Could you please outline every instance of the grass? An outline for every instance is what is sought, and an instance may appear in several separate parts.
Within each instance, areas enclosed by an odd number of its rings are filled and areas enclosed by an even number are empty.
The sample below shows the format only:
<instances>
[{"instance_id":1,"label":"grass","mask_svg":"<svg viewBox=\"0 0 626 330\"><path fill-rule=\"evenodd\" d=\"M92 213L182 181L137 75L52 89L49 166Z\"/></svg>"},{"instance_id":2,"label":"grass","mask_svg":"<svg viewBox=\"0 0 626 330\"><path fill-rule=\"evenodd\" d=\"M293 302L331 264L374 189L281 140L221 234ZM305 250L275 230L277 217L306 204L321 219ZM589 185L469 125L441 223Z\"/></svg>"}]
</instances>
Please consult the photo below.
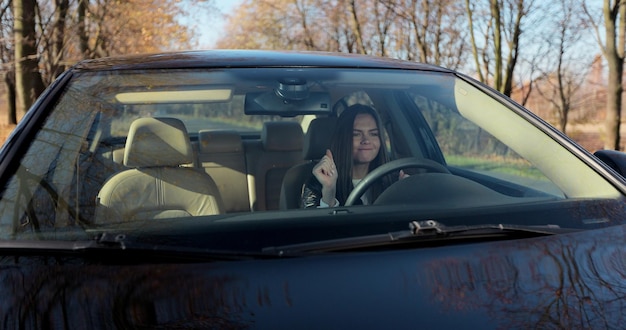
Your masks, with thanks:
<instances>
[{"instance_id":1,"label":"grass","mask_svg":"<svg viewBox=\"0 0 626 330\"><path fill-rule=\"evenodd\" d=\"M483 171L492 172L521 177L534 179L545 180L545 176L537 169L525 160L523 159L516 159L488 156L490 157L468 156L452 155L450 156L446 156L446 160L449 165L461 167L477 171Z\"/></svg>"}]
</instances>

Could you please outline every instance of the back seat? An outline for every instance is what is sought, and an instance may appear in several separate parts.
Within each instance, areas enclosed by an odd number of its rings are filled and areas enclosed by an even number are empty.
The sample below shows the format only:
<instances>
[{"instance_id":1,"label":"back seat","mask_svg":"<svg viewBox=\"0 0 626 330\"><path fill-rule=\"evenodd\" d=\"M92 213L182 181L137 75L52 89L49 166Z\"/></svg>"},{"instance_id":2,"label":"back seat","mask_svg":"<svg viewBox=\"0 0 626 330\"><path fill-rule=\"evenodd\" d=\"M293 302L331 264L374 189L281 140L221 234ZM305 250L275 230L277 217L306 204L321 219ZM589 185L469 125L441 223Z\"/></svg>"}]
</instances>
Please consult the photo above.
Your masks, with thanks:
<instances>
[{"instance_id":1,"label":"back seat","mask_svg":"<svg viewBox=\"0 0 626 330\"><path fill-rule=\"evenodd\" d=\"M336 124L337 117L320 117L311 121L304 137L303 152L302 154L303 162L289 169L285 174L281 189L280 198L280 209L293 209L300 208L302 192L303 186L312 175L313 168L324 155L327 149L330 148L331 140Z\"/></svg>"},{"instance_id":2,"label":"back seat","mask_svg":"<svg viewBox=\"0 0 626 330\"><path fill-rule=\"evenodd\" d=\"M302 162L303 132L299 122L266 122L263 127L261 141L248 141L244 144L246 156L246 164L248 171L248 185L251 189L250 194L251 207L253 211L266 210L278 210L283 177L289 168Z\"/></svg>"},{"instance_id":3,"label":"back seat","mask_svg":"<svg viewBox=\"0 0 626 330\"><path fill-rule=\"evenodd\" d=\"M197 142L191 142L196 155L193 164L186 165L197 167L205 171L215 182L222 198L225 213L270 210L278 210L283 179L287 171L293 166L304 162L302 154L304 134L299 123L295 122L265 122L263 128L260 139L243 139L238 131L230 130L199 130ZM122 166L124 149L121 148L112 153L112 160Z\"/></svg>"},{"instance_id":4,"label":"back seat","mask_svg":"<svg viewBox=\"0 0 626 330\"><path fill-rule=\"evenodd\" d=\"M198 134L198 165L204 169L214 180L221 195L226 212L237 212L250 211L249 194L244 150L242 140L238 132L226 130L201 130Z\"/></svg>"}]
</instances>

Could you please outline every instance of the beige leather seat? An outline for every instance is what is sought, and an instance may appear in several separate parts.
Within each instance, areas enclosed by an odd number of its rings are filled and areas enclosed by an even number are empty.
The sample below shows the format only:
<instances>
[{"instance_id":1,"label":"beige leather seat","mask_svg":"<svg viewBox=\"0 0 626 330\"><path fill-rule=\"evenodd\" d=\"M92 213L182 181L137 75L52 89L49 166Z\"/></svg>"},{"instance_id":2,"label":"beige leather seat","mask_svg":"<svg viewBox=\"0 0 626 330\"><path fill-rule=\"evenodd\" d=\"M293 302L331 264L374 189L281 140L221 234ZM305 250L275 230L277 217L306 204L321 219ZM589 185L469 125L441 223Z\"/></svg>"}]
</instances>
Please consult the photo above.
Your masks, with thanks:
<instances>
[{"instance_id":1,"label":"beige leather seat","mask_svg":"<svg viewBox=\"0 0 626 330\"><path fill-rule=\"evenodd\" d=\"M180 120L172 118L139 118L132 123L127 139L124 156L124 166L131 168L115 174L105 182L98 195L97 223L112 223L137 220L217 214L222 213L223 208L221 199L215 182L204 172L194 168L180 166L193 163L194 156L185 126Z\"/></svg>"},{"instance_id":2,"label":"beige leather seat","mask_svg":"<svg viewBox=\"0 0 626 330\"><path fill-rule=\"evenodd\" d=\"M304 133L299 123L295 122L265 122L263 128L261 139L261 146L250 146L246 153L248 170L254 179L250 187L254 187L252 199L252 207L253 211L264 210L279 210L280 191L284 175L288 169L297 164L302 162L302 150Z\"/></svg>"},{"instance_id":3,"label":"beige leather seat","mask_svg":"<svg viewBox=\"0 0 626 330\"><path fill-rule=\"evenodd\" d=\"M233 212L250 212L250 207L245 156L242 140L240 135L237 131L223 130L201 130L198 134L198 163L215 181L223 201L226 213Z\"/></svg>"}]
</instances>

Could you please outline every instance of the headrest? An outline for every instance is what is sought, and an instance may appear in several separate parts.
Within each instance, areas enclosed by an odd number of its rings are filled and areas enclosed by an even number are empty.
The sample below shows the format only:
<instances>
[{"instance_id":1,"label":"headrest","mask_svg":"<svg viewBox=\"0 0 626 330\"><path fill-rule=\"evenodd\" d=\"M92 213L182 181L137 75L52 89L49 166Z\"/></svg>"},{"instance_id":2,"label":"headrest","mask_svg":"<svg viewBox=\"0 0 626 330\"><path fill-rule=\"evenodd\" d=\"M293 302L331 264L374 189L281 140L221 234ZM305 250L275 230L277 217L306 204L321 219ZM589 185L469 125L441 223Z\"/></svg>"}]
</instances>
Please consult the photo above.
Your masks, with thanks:
<instances>
[{"instance_id":1,"label":"headrest","mask_svg":"<svg viewBox=\"0 0 626 330\"><path fill-rule=\"evenodd\" d=\"M303 133L300 124L296 122L265 122L263 127L262 136L261 136L264 149L270 151L296 151L302 149L303 141Z\"/></svg>"},{"instance_id":2,"label":"headrest","mask_svg":"<svg viewBox=\"0 0 626 330\"><path fill-rule=\"evenodd\" d=\"M124 158L124 165L129 167L176 166L193 162L193 153L185 126L180 120L173 118L141 118L136 120L131 124L126 142Z\"/></svg>"},{"instance_id":3,"label":"headrest","mask_svg":"<svg viewBox=\"0 0 626 330\"><path fill-rule=\"evenodd\" d=\"M198 132L199 148L199 153L228 153L243 152L243 147L241 136L236 131L224 130L201 130Z\"/></svg>"},{"instance_id":4,"label":"headrest","mask_svg":"<svg viewBox=\"0 0 626 330\"><path fill-rule=\"evenodd\" d=\"M331 140L336 126L337 118L333 117L322 117L314 119L310 122L309 127L306 133L303 148L303 158L306 160L316 160L320 159L324 156L326 149L330 148Z\"/></svg>"}]
</instances>

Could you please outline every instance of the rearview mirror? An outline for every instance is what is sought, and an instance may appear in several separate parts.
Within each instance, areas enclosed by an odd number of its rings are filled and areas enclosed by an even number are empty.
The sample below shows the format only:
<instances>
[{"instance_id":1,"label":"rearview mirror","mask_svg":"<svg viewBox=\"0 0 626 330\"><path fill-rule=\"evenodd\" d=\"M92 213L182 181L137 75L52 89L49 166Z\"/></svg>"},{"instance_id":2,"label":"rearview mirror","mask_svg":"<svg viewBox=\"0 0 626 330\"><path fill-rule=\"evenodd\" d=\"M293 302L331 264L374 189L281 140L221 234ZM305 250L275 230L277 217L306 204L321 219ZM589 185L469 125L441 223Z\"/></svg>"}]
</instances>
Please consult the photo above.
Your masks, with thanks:
<instances>
[{"instance_id":1,"label":"rearview mirror","mask_svg":"<svg viewBox=\"0 0 626 330\"><path fill-rule=\"evenodd\" d=\"M245 98L244 113L250 115L261 114L272 115L291 116L309 114L323 114L331 112L331 99L329 94L324 92L308 92L306 97L296 98L288 98L279 96L275 90L270 92L256 92L246 94Z\"/></svg>"},{"instance_id":2,"label":"rearview mirror","mask_svg":"<svg viewBox=\"0 0 626 330\"><path fill-rule=\"evenodd\" d=\"M311 92L310 87L306 79L295 76L277 78L277 83L272 91L248 93L245 99L244 112L247 114L264 114L286 116L294 116L298 115L327 113L331 111L330 94L323 92Z\"/></svg>"}]
</instances>

